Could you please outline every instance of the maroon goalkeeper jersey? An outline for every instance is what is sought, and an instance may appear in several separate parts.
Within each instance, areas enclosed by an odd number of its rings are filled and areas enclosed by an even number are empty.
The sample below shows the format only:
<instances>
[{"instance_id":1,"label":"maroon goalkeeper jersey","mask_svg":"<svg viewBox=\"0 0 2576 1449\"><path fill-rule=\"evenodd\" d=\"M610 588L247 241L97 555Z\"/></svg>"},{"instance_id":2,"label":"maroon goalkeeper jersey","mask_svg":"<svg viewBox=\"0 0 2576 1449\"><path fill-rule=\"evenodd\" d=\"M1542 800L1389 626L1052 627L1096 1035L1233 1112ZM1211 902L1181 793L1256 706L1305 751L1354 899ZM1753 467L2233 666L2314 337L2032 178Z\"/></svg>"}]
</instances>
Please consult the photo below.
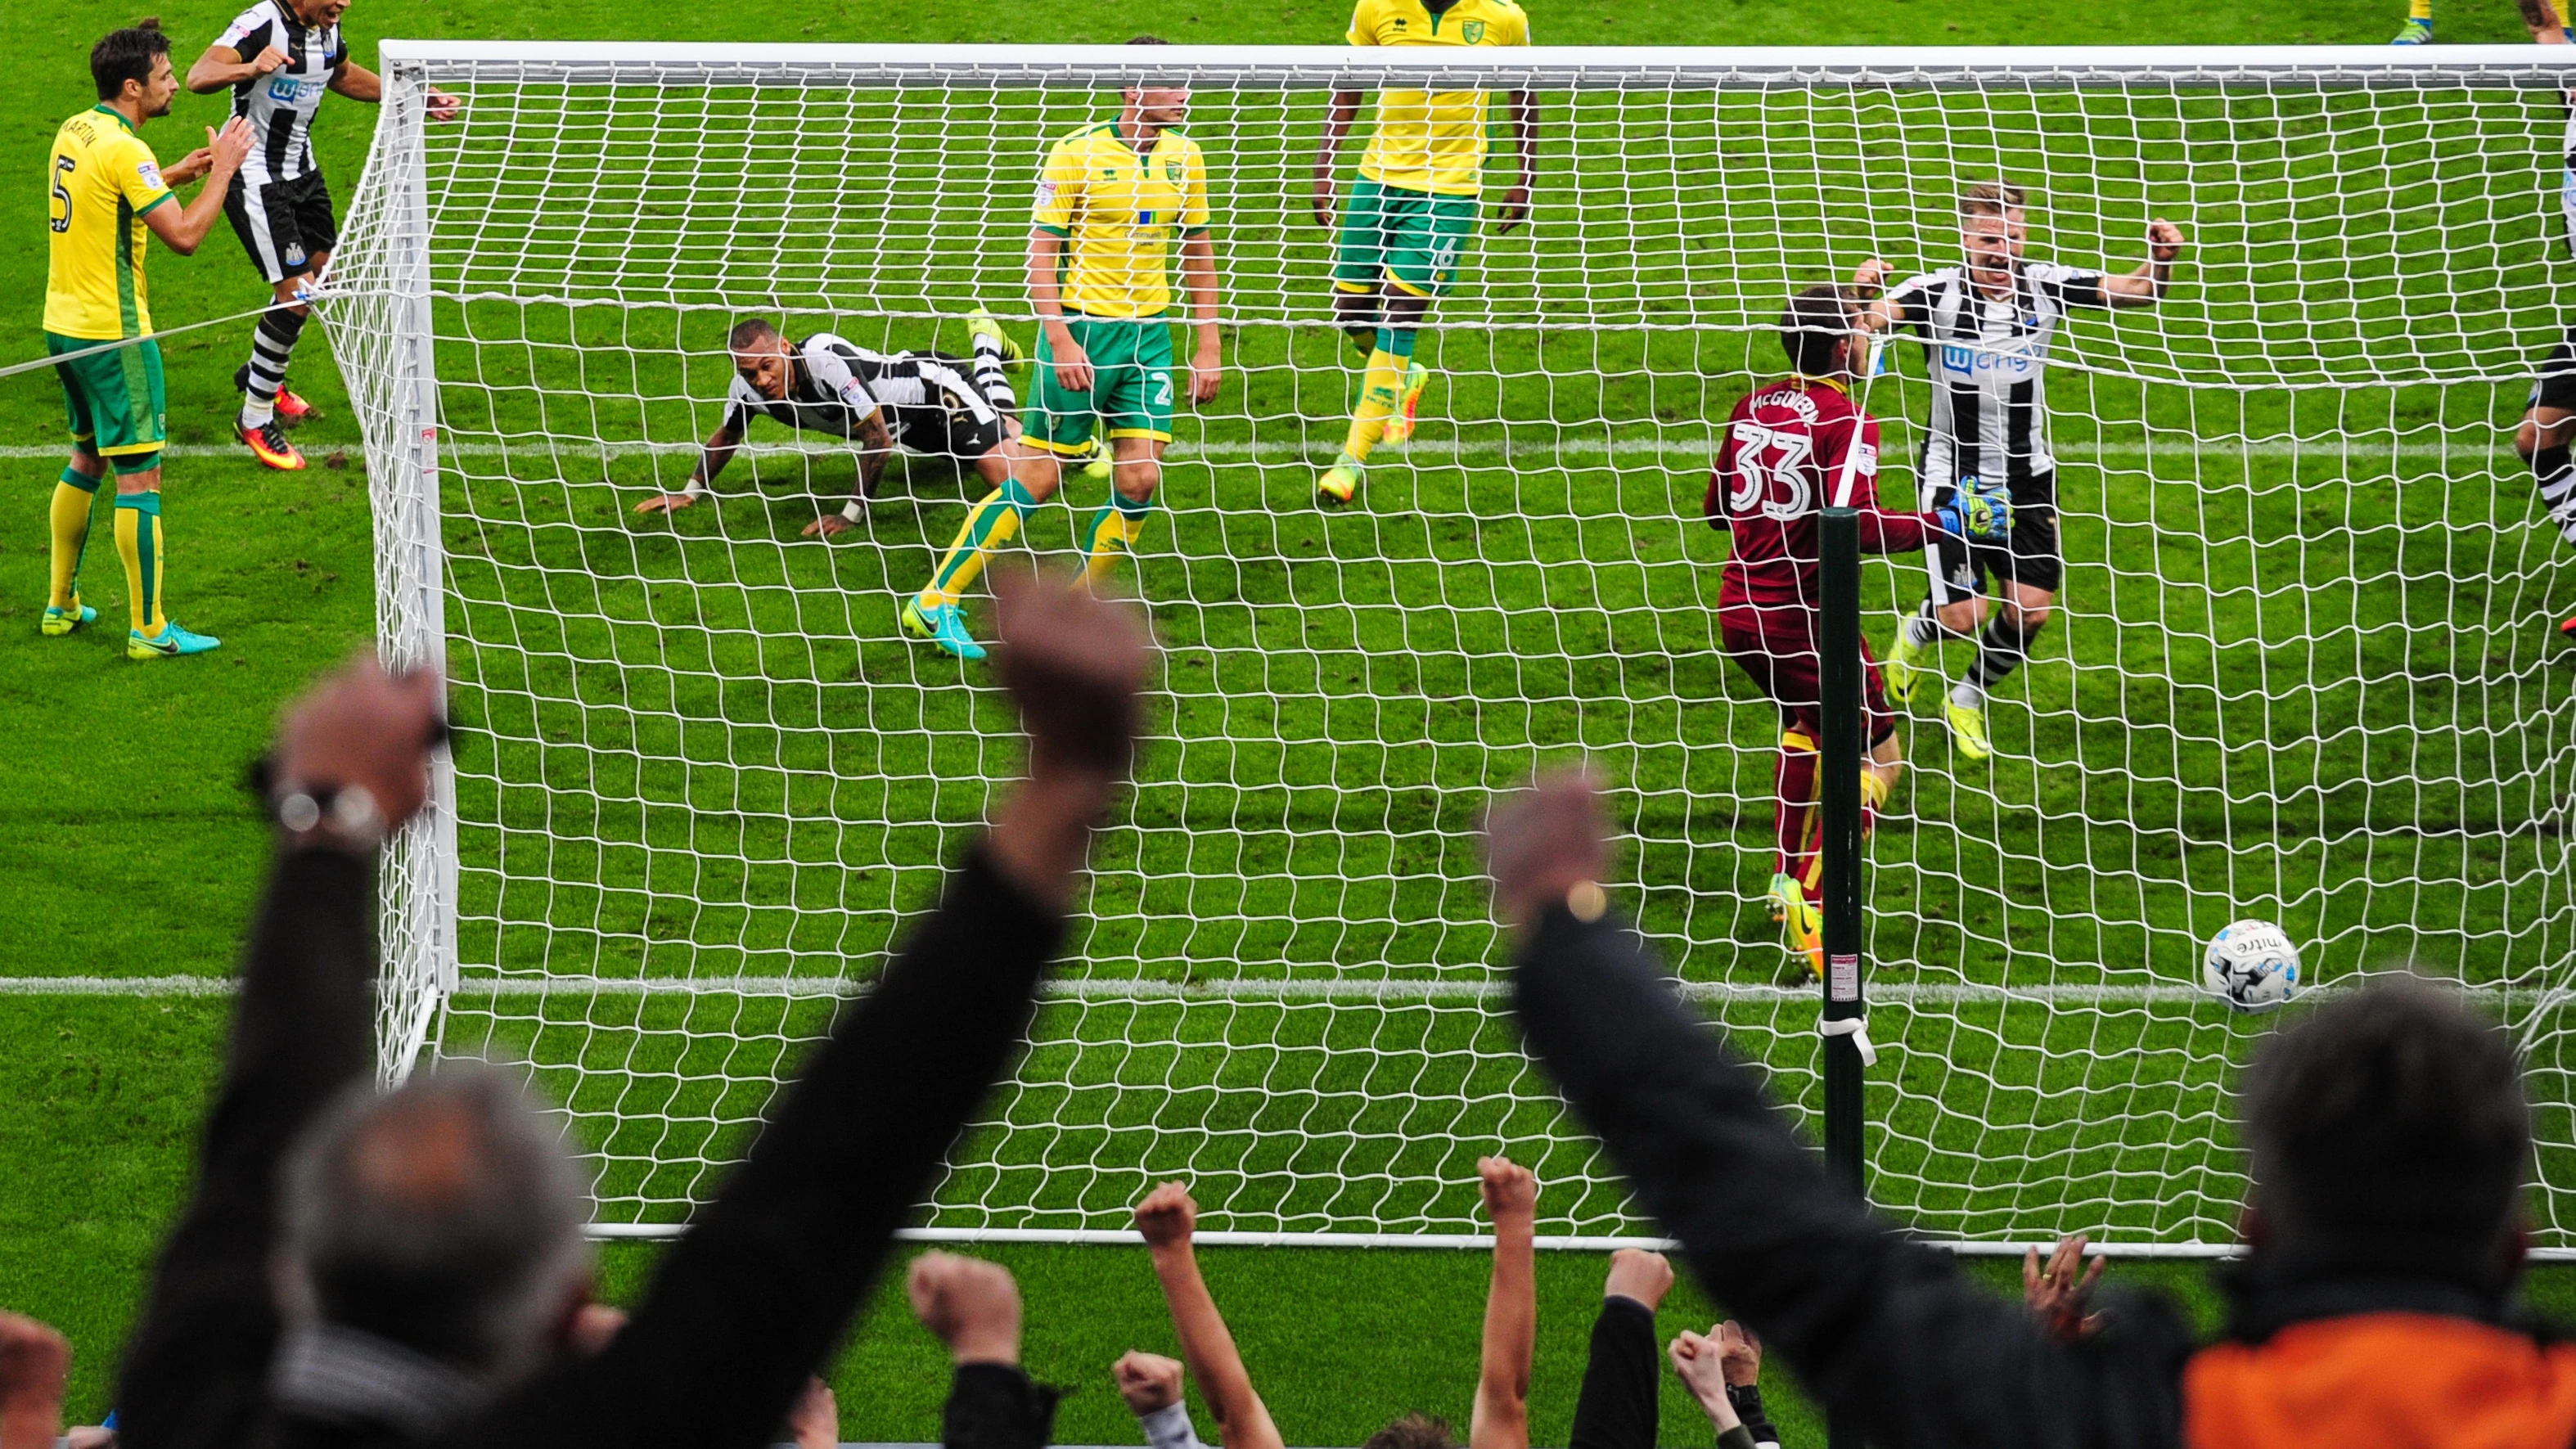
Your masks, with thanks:
<instances>
[{"instance_id":1,"label":"maroon goalkeeper jersey","mask_svg":"<svg viewBox=\"0 0 2576 1449\"><path fill-rule=\"evenodd\" d=\"M1710 480L1704 511L1712 527L1731 529L1733 552L1723 567L1719 607L1815 607L1818 603L1818 518L1823 507L1836 504L1860 509L1860 546L1867 553L1905 552L1922 548L1934 520L1925 513L1883 511L1876 498L1879 428L1834 382L1796 375L1759 387L1736 402Z\"/></svg>"}]
</instances>

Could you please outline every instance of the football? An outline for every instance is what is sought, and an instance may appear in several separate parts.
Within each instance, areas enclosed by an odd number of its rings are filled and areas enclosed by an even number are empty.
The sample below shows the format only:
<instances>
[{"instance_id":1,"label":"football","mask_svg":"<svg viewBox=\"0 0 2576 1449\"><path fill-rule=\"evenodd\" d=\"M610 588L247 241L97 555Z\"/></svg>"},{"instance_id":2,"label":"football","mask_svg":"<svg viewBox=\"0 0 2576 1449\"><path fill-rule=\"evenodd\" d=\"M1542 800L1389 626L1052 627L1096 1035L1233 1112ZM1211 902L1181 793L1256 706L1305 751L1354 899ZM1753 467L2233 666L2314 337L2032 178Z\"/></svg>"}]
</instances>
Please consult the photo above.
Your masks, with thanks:
<instances>
[{"instance_id":1,"label":"football","mask_svg":"<svg viewBox=\"0 0 2576 1449\"><path fill-rule=\"evenodd\" d=\"M2234 922L2219 931L2209 943L2204 956L2203 976L2205 988L2239 1012L2271 1011L2292 999L2301 987L2301 969L2297 948L2284 931L2270 922L2249 919Z\"/></svg>"}]
</instances>

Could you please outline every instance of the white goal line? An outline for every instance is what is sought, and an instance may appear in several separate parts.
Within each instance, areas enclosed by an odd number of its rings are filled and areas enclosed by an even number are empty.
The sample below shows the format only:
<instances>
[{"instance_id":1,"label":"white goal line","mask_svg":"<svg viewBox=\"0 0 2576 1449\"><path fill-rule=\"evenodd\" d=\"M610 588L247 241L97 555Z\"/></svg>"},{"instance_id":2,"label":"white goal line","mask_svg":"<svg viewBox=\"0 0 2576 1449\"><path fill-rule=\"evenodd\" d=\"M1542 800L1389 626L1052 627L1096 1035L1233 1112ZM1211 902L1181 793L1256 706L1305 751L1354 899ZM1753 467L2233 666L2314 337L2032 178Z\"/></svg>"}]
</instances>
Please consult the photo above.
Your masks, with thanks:
<instances>
[{"instance_id":1,"label":"white goal line","mask_svg":"<svg viewBox=\"0 0 2576 1449\"><path fill-rule=\"evenodd\" d=\"M1142 979L1075 978L1043 983L1045 1000L1120 1002L1495 1002L1508 996L1508 983L1492 979L1258 979L1185 983ZM789 998L842 998L863 995L868 983L823 976L666 977L520 976L469 974L458 980L451 997L502 998L605 996ZM1870 1001L1896 1005L2024 1002L2047 1005L2188 1003L2218 1006L2217 999L2196 986L2174 983L2131 984L2063 983L2012 985L1954 982L1880 981L1867 987ZM104 976L0 977L0 997L228 997L239 989L233 977L182 975L108 977ZM1705 1002L1804 1005L1819 1002L1818 987L1758 983L1684 982L1678 993L1686 999ZM2505 984L2478 984L2467 988L2483 998L2555 1010L2576 997L2576 988L2536 988Z\"/></svg>"},{"instance_id":2,"label":"white goal line","mask_svg":"<svg viewBox=\"0 0 2576 1449\"><path fill-rule=\"evenodd\" d=\"M1104 1002L1498 1002L1508 997L1508 983L1491 979L1254 979L1181 983L1148 979L1078 978L1047 981L1041 988L1044 999ZM865 992L865 983L820 977L657 978L549 977L470 975L458 981L455 996L525 997L559 994L784 997L854 996ZM2216 1000L2197 987L2169 984L2061 984L2009 987L1969 983L1886 982L1869 987L1870 1000L1895 1003L1948 1003L2019 1000L2041 1003L2096 1004ZM1820 1001L1819 987L1759 983L1685 982L1678 994L1695 1001L1813 1004Z\"/></svg>"},{"instance_id":3,"label":"white goal line","mask_svg":"<svg viewBox=\"0 0 2576 1449\"><path fill-rule=\"evenodd\" d=\"M2160 444L2059 443L2050 449L2059 459L2230 458L2455 458L2472 462L2513 457L2500 437L2492 446L2446 443L2401 443L2385 449L2321 440L2234 442L2197 440ZM1388 451L1390 459L1405 456L1500 458L1675 456L1704 460L1715 454L1712 440L1593 437L1543 441L1421 440ZM607 460L651 456L696 456L703 446L695 441L610 443L535 438L502 442L441 442L440 454L461 457L539 457L586 456ZM1173 442L1164 454L1166 461L1245 460L1292 463L1332 457L1339 444L1322 438L1312 442ZM830 457L851 455L851 448L792 444L751 444L737 450L753 457ZM182 458L237 458L242 452L236 445L173 444L161 451ZM66 455L63 446L0 445L0 459L51 459Z\"/></svg>"}]
</instances>

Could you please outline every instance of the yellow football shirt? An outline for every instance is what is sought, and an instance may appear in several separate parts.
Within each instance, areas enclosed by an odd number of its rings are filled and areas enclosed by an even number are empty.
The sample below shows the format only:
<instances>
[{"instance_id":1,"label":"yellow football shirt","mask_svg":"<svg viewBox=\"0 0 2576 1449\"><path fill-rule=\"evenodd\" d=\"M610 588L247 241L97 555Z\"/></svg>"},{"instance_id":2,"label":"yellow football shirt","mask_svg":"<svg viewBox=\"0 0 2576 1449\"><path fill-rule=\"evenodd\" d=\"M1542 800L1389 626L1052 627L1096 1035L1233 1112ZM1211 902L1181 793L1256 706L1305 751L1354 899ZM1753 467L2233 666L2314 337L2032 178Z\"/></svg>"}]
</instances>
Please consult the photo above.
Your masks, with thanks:
<instances>
[{"instance_id":1,"label":"yellow football shirt","mask_svg":"<svg viewBox=\"0 0 2576 1449\"><path fill-rule=\"evenodd\" d=\"M162 180L156 157L123 116L102 104L64 121L55 139L48 176L49 272L43 328L60 336L109 340L141 336L151 332L144 271L149 229L142 217L174 195Z\"/></svg>"},{"instance_id":2,"label":"yellow football shirt","mask_svg":"<svg viewBox=\"0 0 2576 1449\"><path fill-rule=\"evenodd\" d=\"M1389 187L1452 196L1478 196L1486 148L1487 94L1481 91L1386 90L1379 94L1373 135L1360 167L1361 176ZM1459 0L1435 16L1420 0L1359 0L1346 39L1354 46L1522 46L1530 43L1526 13L1512 0Z\"/></svg>"},{"instance_id":3,"label":"yellow football shirt","mask_svg":"<svg viewBox=\"0 0 2576 1449\"><path fill-rule=\"evenodd\" d=\"M1161 130L1149 154L1140 156L1119 137L1115 122L1085 127L1056 143L1042 170L1033 217L1036 224L1070 239L1060 279L1060 296L1064 306L1093 316L1132 319L1166 315L1173 307L1169 271L1177 240L1206 230L1209 220L1206 167L1200 147L1175 130Z\"/></svg>"}]
</instances>

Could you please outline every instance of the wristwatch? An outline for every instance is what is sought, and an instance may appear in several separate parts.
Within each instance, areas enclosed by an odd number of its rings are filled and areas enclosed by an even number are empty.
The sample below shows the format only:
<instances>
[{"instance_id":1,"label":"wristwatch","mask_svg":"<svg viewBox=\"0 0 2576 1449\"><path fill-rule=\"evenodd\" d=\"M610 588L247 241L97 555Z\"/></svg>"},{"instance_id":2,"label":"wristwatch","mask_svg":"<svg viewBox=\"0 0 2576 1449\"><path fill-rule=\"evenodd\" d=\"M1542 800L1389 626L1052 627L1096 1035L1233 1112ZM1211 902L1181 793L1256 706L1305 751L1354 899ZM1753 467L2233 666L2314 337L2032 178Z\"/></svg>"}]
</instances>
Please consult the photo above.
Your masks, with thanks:
<instances>
[{"instance_id":1,"label":"wristwatch","mask_svg":"<svg viewBox=\"0 0 2576 1449\"><path fill-rule=\"evenodd\" d=\"M1606 913L1609 903L1606 891L1597 882L1587 879L1576 883L1566 891L1564 902L1567 909L1578 921L1587 925L1597 921Z\"/></svg>"},{"instance_id":2,"label":"wristwatch","mask_svg":"<svg viewBox=\"0 0 2576 1449\"><path fill-rule=\"evenodd\" d=\"M288 783L271 796L271 815L290 840L298 844L330 844L360 851L371 851L381 846L387 833L387 821L372 792L360 785L331 786Z\"/></svg>"}]
</instances>

